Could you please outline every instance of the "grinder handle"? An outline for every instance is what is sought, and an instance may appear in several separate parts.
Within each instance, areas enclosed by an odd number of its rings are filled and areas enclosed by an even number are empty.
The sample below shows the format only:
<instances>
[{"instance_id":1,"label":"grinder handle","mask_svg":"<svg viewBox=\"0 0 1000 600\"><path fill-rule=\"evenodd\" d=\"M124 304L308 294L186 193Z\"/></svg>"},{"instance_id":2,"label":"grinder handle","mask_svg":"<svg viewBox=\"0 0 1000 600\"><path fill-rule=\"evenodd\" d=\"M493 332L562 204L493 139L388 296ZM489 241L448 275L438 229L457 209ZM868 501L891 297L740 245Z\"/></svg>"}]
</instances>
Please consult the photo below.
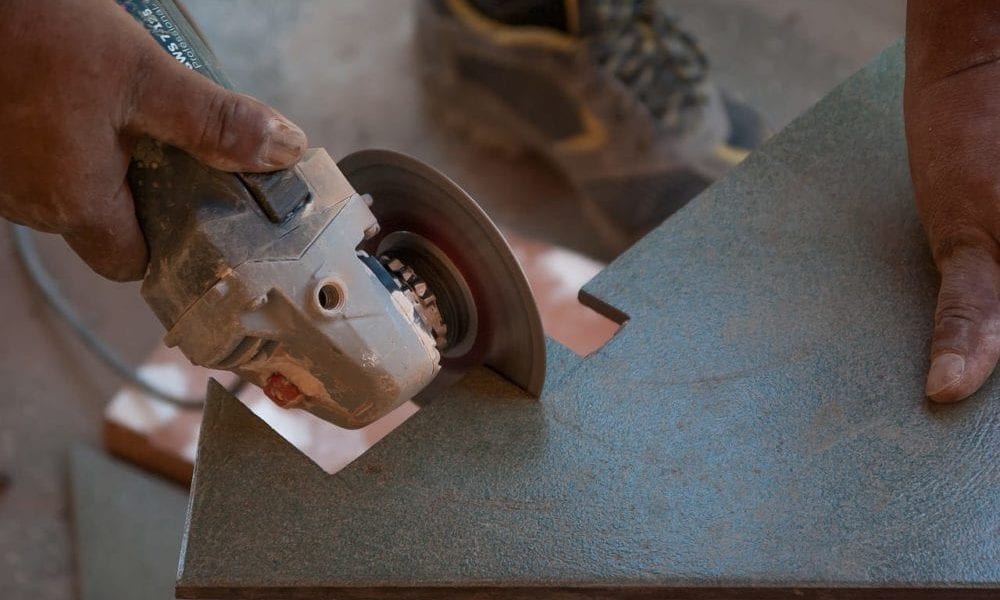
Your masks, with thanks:
<instances>
[{"instance_id":1,"label":"grinder handle","mask_svg":"<svg viewBox=\"0 0 1000 600\"><path fill-rule=\"evenodd\" d=\"M200 31L191 19L183 5L173 0L116 0L120 5L149 32L162 48L183 65L202 74L218 84L228 89L233 89L231 82L222 70L217 60Z\"/></svg>"},{"instance_id":2,"label":"grinder handle","mask_svg":"<svg viewBox=\"0 0 1000 600\"><path fill-rule=\"evenodd\" d=\"M309 188L295 168L266 174L251 173L235 174L212 169L178 148L146 139L138 142L126 175L135 205L136 216L149 248L149 262L142 288L142 295L168 331L186 310L219 281L220 275L249 259L261 245L280 239L282 234L295 227L295 217L310 198ZM119 4L149 32L161 47L183 65L231 90L231 84L202 36L177 0L116 0ZM182 104L186 98L176 97L168 100Z\"/></svg>"},{"instance_id":3,"label":"grinder handle","mask_svg":"<svg viewBox=\"0 0 1000 600\"><path fill-rule=\"evenodd\" d=\"M180 63L228 89L233 89L232 83L222 70L213 52L179 0L116 0L120 5L147 30L162 48ZM291 169L269 173L249 173L237 175L239 181L270 221L279 224L309 199L309 194L306 186ZM148 172L138 172L134 165L129 171L129 178L141 225L152 215L144 215L143 203L151 186ZM169 170L174 172L167 177L185 177L188 170L175 159ZM149 230L144 227L151 254L155 252ZM219 178L233 177L219 172ZM159 173L158 178L165 177L165 173ZM162 218L163 214L157 213L155 217Z\"/></svg>"}]
</instances>

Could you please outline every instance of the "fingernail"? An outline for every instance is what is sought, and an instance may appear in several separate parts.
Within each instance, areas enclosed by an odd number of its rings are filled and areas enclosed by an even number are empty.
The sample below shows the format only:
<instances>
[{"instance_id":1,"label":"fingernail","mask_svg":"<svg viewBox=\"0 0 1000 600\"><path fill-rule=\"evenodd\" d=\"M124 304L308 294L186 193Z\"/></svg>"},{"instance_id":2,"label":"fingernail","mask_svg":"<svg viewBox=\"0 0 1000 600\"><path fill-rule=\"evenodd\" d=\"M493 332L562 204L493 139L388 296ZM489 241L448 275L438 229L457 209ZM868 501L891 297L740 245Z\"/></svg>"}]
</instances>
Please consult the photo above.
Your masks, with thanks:
<instances>
[{"instance_id":1,"label":"fingernail","mask_svg":"<svg viewBox=\"0 0 1000 600\"><path fill-rule=\"evenodd\" d=\"M965 369L965 361L963 357L954 353L944 353L933 359L929 372L926 387L926 395L932 397L952 387L961 379Z\"/></svg>"},{"instance_id":2,"label":"fingernail","mask_svg":"<svg viewBox=\"0 0 1000 600\"><path fill-rule=\"evenodd\" d=\"M280 118L272 118L267 125L268 137L261 149L260 157L262 162L273 167L283 167L288 166L298 160L305 149L307 143L307 139L303 131L292 123Z\"/></svg>"}]
</instances>

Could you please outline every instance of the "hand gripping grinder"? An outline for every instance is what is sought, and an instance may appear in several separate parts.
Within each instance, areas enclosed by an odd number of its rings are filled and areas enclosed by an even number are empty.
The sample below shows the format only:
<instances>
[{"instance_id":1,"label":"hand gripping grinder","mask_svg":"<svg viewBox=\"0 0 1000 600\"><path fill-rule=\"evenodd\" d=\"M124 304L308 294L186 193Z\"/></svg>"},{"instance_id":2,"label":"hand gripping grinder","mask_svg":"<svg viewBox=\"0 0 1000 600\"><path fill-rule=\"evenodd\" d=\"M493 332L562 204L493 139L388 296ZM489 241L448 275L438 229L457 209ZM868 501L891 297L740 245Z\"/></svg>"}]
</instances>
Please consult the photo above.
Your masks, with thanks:
<instances>
[{"instance_id":1,"label":"hand gripping grinder","mask_svg":"<svg viewBox=\"0 0 1000 600\"><path fill-rule=\"evenodd\" d=\"M360 150L336 164L323 149L311 149L294 169L268 174L231 174L212 170L176 148L148 140L138 144L128 176L151 259L141 294L168 331L164 342L179 347L194 364L231 371L259 386L281 407L300 407L338 425L354 429L372 422L418 394L423 397L450 383L470 367L485 364L535 396L541 392L545 370L544 341L539 317L528 283L503 237L478 205L453 182L417 160L390 151ZM231 86L208 47L181 6L170 0L117 0L177 61L227 87Z\"/></svg>"}]
</instances>

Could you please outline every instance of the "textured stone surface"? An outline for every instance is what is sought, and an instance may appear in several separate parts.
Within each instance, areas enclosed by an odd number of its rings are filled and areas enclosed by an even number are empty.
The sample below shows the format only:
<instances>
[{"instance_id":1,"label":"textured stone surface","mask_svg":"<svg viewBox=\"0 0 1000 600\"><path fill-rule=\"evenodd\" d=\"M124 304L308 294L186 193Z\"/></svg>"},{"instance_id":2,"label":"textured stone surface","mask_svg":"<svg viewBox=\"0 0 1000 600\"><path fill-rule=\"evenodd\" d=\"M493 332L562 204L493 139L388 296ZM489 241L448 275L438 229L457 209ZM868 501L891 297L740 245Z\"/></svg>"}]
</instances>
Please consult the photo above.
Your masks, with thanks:
<instances>
[{"instance_id":1,"label":"textured stone surface","mask_svg":"<svg viewBox=\"0 0 1000 600\"><path fill-rule=\"evenodd\" d=\"M660 594L669 589L677 597L728 597L752 592L755 597L995 597L1000 589L1000 468L1000 409L996 377L976 396L957 406L933 409L922 397L936 280L911 198L900 113L901 47L897 45L837 90L745 163L599 275L586 290L632 318L615 339L590 359L579 359L553 344L548 386L540 402L532 402L489 371L476 371L337 476L326 475L225 394L215 394L206 413L179 589L183 597L320 596L336 591L339 597L472 595L478 590L499 596L540 597L544 588L560 597Z\"/></svg>"},{"instance_id":2,"label":"textured stone surface","mask_svg":"<svg viewBox=\"0 0 1000 600\"><path fill-rule=\"evenodd\" d=\"M79 446L73 449L70 462L73 502L73 518L76 542L80 600L165 600L174 598L174 583L187 502L186 490L125 464L89 447Z\"/></svg>"}]
</instances>

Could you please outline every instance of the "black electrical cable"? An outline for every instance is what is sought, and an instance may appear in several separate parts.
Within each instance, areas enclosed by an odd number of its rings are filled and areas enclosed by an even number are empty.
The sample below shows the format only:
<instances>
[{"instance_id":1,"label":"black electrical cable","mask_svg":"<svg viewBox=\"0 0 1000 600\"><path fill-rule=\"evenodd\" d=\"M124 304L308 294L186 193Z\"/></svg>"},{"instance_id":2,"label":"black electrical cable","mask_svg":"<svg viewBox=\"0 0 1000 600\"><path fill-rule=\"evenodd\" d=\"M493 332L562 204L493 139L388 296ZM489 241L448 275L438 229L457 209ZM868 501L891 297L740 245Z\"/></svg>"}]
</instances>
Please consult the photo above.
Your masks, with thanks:
<instances>
[{"instance_id":1,"label":"black electrical cable","mask_svg":"<svg viewBox=\"0 0 1000 600\"><path fill-rule=\"evenodd\" d=\"M43 264L34 241L31 229L11 223L10 230L20 262L48 304L74 332L79 340L101 360L108 367L129 384L157 398L184 409L201 409L204 405L204 399L181 397L165 391L148 381L124 360L95 333L86 324L79 316Z\"/></svg>"}]
</instances>

